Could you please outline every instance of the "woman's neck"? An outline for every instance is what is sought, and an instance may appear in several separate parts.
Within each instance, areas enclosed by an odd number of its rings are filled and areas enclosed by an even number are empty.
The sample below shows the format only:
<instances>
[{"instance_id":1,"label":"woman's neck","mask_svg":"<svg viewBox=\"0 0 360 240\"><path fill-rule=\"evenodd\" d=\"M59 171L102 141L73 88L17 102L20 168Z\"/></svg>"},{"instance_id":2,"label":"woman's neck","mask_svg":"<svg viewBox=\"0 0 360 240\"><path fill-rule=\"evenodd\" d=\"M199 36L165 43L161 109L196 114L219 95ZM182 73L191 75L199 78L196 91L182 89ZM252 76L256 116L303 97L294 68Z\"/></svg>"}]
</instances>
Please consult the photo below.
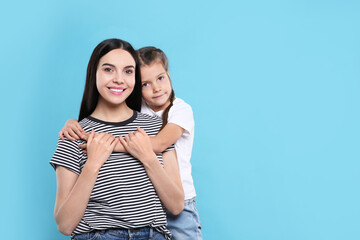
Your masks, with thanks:
<instances>
[{"instance_id":1,"label":"woman's neck","mask_svg":"<svg viewBox=\"0 0 360 240\"><path fill-rule=\"evenodd\" d=\"M91 115L93 117L106 122L121 122L126 120L130 118L133 114L133 110L129 108L125 102L119 105L111 105L105 102L101 99L99 99L98 103L94 111Z\"/></svg>"}]
</instances>

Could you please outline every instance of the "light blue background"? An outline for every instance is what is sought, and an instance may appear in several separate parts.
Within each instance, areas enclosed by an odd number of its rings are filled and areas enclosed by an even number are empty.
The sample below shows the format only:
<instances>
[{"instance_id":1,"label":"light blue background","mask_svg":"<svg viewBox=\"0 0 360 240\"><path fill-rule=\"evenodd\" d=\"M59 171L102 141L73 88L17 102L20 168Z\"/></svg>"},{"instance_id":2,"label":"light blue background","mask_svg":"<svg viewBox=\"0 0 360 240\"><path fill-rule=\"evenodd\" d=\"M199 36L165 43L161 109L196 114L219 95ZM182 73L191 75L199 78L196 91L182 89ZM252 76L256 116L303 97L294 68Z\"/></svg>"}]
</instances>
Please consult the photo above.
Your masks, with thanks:
<instances>
[{"instance_id":1,"label":"light blue background","mask_svg":"<svg viewBox=\"0 0 360 240\"><path fill-rule=\"evenodd\" d=\"M170 58L170 71L176 95L186 100L193 107L196 123L196 132L192 162L199 210L203 226L204 239L286 240L359 239L360 209L359 176L360 116L359 112L360 94L360 5L358 1L121 1L23 1L2 2L0 10L1 42L0 46L1 92L1 122L0 219L1 239L34 239L39 240L70 239L58 233L53 217L53 209L56 190L55 173L48 163L56 147L57 134L67 118L77 118L84 85L87 62L94 47L103 39L115 37L129 41L136 48L152 45L162 48Z\"/></svg>"}]
</instances>

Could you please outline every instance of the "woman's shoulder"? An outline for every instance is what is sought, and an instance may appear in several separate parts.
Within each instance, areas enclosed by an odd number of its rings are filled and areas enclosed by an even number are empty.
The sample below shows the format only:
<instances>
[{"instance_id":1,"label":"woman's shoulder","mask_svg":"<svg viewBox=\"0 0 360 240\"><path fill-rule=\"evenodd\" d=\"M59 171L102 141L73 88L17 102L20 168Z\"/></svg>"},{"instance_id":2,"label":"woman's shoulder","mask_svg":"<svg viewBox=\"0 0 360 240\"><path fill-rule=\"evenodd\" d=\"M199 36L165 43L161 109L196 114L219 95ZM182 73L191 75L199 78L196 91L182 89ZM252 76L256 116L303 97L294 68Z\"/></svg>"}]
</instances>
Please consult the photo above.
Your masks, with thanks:
<instances>
[{"instance_id":1,"label":"woman's shoulder","mask_svg":"<svg viewBox=\"0 0 360 240\"><path fill-rule=\"evenodd\" d=\"M88 117L86 117L84 118L80 121L79 122L80 126L86 131L88 129L92 129L96 126L100 124L97 122L96 122L90 118Z\"/></svg>"},{"instance_id":2,"label":"woman's shoulder","mask_svg":"<svg viewBox=\"0 0 360 240\"><path fill-rule=\"evenodd\" d=\"M137 112L137 120L144 121L159 123L159 122L162 123L161 117L160 119L158 116L151 115L146 113Z\"/></svg>"}]
</instances>

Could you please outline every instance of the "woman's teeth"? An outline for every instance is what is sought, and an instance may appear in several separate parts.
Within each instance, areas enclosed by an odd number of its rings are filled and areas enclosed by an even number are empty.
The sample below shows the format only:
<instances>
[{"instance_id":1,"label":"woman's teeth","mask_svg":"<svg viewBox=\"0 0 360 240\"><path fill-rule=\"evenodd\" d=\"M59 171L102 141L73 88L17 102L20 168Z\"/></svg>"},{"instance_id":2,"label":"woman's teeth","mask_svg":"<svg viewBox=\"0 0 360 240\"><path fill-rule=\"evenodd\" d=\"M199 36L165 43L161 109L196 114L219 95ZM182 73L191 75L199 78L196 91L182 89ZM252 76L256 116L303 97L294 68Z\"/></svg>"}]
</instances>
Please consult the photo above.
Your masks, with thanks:
<instances>
[{"instance_id":1,"label":"woman's teeth","mask_svg":"<svg viewBox=\"0 0 360 240\"><path fill-rule=\"evenodd\" d=\"M111 91L118 92L122 92L126 89L116 89L110 88Z\"/></svg>"}]
</instances>

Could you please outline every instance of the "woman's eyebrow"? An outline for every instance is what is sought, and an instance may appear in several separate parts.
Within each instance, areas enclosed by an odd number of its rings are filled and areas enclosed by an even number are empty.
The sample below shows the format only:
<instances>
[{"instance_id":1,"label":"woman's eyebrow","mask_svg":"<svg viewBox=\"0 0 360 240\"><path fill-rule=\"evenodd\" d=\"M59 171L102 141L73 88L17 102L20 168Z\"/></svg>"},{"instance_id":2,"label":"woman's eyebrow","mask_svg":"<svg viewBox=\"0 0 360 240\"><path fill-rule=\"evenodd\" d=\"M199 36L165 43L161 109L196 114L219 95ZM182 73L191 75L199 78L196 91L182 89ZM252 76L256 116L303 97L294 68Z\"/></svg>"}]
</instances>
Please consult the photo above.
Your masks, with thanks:
<instances>
[{"instance_id":1,"label":"woman's eyebrow","mask_svg":"<svg viewBox=\"0 0 360 240\"><path fill-rule=\"evenodd\" d=\"M103 63L102 66L109 66L115 68L116 68L116 66L112 64L108 63ZM135 70L135 66L131 65L127 65L129 66L125 66L124 69L134 68Z\"/></svg>"},{"instance_id":2,"label":"woman's eyebrow","mask_svg":"<svg viewBox=\"0 0 360 240\"><path fill-rule=\"evenodd\" d=\"M115 65L109 63L105 63L101 65L104 66L110 66L115 68Z\"/></svg>"},{"instance_id":3,"label":"woman's eyebrow","mask_svg":"<svg viewBox=\"0 0 360 240\"><path fill-rule=\"evenodd\" d=\"M125 66L124 69L133 68L135 69L135 66L131 65L127 65L129 66Z\"/></svg>"}]
</instances>

